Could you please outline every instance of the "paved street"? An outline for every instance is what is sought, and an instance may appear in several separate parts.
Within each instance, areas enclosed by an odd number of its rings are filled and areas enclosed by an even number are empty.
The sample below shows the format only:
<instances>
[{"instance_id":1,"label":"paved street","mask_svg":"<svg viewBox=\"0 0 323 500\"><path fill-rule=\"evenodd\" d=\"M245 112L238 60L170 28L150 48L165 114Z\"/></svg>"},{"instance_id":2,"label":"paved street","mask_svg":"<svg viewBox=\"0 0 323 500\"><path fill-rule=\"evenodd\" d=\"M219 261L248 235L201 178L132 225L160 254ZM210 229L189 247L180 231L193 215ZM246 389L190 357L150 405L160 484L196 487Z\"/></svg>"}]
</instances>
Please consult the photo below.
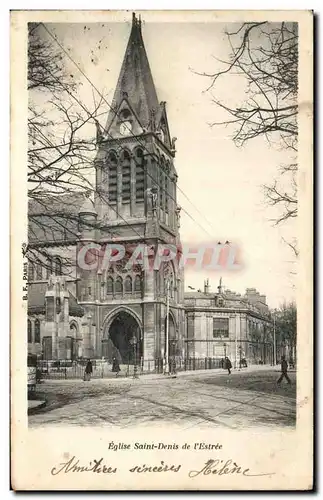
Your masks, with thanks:
<instances>
[{"instance_id":1,"label":"paved street","mask_svg":"<svg viewBox=\"0 0 323 500\"><path fill-rule=\"evenodd\" d=\"M120 427L166 425L183 428L207 428L211 426L230 428L293 426L296 421L296 373L290 373L291 387L284 380L280 387L275 383L279 375L278 367L269 369L259 368L259 370L249 370L234 372L229 376L226 372L213 370L196 373L181 373L176 379L168 379L163 376L153 377L143 376L138 379L101 379L84 382L80 380L45 381L39 388L38 395L47 399L47 406L29 417L30 427L75 425L84 426L116 426Z\"/></svg>"}]
</instances>

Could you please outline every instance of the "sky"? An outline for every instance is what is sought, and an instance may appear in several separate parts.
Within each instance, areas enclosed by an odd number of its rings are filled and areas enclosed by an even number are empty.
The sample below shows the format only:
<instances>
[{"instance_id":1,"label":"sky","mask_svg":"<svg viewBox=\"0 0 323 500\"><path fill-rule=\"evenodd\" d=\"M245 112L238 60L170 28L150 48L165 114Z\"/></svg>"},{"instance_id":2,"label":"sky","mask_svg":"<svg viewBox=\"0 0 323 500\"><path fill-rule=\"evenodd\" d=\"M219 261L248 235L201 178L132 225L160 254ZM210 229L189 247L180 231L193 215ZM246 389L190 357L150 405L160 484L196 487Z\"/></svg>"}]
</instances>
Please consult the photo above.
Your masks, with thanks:
<instances>
[{"instance_id":1,"label":"sky","mask_svg":"<svg viewBox=\"0 0 323 500\"><path fill-rule=\"evenodd\" d=\"M224 287L243 293L247 287L253 287L266 296L270 307L276 307L284 301L294 300L295 295L295 257L283 240L295 236L295 227L290 223L280 227L274 227L271 219L275 218L276 212L265 204L262 185L271 182L276 174L278 166L288 160L285 152L269 145L264 138L257 139L238 149L231 140L232 130L223 126L209 126L213 121L221 121L224 117L223 113L212 101L212 95L205 91L210 81L194 72L214 72L219 66L217 59L227 60L229 53L229 46L223 30L237 27L217 22L156 22L144 12L142 30L146 49L159 101L167 101L167 112L171 135L177 137L175 165L179 176L177 184L186 197L178 191L178 204L193 217L193 222L182 210L181 221L181 238L184 243L216 242L228 240L237 244L241 251L243 265L241 270L213 272L186 270L185 275L185 289L189 286L202 289L204 280L209 277L211 290L215 291L221 275ZM111 102L131 28L131 13L124 12L124 22L47 24L47 26L100 92ZM245 87L241 77L226 77L216 86L216 98L234 105L243 101ZM64 63L75 81L80 84L78 94L89 109L93 106L93 99L100 99L87 80L66 56ZM104 126L107 116L107 106L99 120Z\"/></svg>"}]
</instances>

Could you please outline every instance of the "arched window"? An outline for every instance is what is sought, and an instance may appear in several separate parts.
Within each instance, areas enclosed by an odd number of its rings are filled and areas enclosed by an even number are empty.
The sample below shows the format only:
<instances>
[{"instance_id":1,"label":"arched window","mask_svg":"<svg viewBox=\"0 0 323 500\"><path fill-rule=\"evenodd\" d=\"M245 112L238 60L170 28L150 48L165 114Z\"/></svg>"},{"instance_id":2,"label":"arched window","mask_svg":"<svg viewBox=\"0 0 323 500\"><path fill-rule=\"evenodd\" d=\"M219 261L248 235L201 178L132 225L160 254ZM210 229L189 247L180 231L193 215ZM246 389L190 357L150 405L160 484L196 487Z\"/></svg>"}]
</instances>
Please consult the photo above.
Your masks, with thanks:
<instances>
[{"instance_id":1,"label":"arched window","mask_svg":"<svg viewBox=\"0 0 323 500\"><path fill-rule=\"evenodd\" d=\"M35 343L40 343L40 323L39 319L36 319L35 322L34 329Z\"/></svg>"},{"instance_id":2,"label":"arched window","mask_svg":"<svg viewBox=\"0 0 323 500\"><path fill-rule=\"evenodd\" d=\"M30 320L28 318L27 327L28 339L28 343L32 343L32 324Z\"/></svg>"},{"instance_id":3,"label":"arched window","mask_svg":"<svg viewBox=\"0 0 323 500\"><path fill-rule=\"evenodd\" d=\"M34 281L34 268L33 263L29 262L28 267L28 281Z\"/></svg>"},{"instance_id":4,"label":"arched window","mask_svg":"<svg viewBox=\"0 0 323 500\"><path fill-rule=\"evenodd\" d=\"M74 339L78 338L77 337L77 327L75 323L71 323L70 326L70 336Z\"/></svg>"},{"instance_id":5,"label":"arched window","mask_svg":"<svg viewBox=\"0 0 323 500\"><path fill-rule=\"evenodd\" d=\"M115 152L114 151L110 151L108 155L108 160L109 166L114 165L118 164L117 163L117 157Z\"/></svg>"},{"instance_id":6,"label":"arched window","mask_svg":"<svg viewBox=\"0 0 323 500\"><path fill-rule=\"evenodd\" d=\"M54 260L54 274L57 276L61 276L62 274L62 268L61 259L59 257L55 257Z\"/></svg>"},{"instance_id":7,"label":"arched window","mask_svg":"<svg viewBox=\"0 0 323 500\"><path fill-rule=\"evenodd\" d=\"M110 151L108 158L109 181L109 201L112 202L116 202L117 198L117 157L114 151Z\"/></svg>"},{"instance_id":8,"label":"arched window","mask_svg":"<svg viewBox=\"0 0 323 500\"><path fill-rule=\"evenodd\" d=\"M122 120L125 120L129 118L131 114L129 110L125 108L120 112L120 116Z\"/></svg>"},{"instance_id":9,"label":"arched window","mask_svg":"<svg viewBox=\"0 0 323 500\"><path fill-rule=\"evenodd\" d=\"M128 275L125 279L125 293L132 293L132 278L129 276Z\"/></svg>"},{"instance_id":10,"label":"arched window","mask_svg":"<svg viewBox=\"0 0 323 500\"><path fill-rule=\"evenodd\" d=\"M140 292L141 290L141 277L138 275L136 275L134 283L134 291L136 292Z\"/></svg>"},{"instance_id":11,"label":"arched window","mask_svg":"<svg viewBox=\"0 0 323 500\"><path fill-rule=\"evenodd\" d=\"M126 149L122 154L121 160L122 170L122 203L126 203L130 201L130 193L131 179L131 175L130 154L129 153Z\"/></svg>"},{"instance_id":12,"label":"arched window","mask_svg":"<svg viewBox=\"0 0 323 500\"><path fill-rule=\"evenodd\" d=\"M115 283L115 290L117 294L122 294L123 292L123 285L122 278L119 276L118 276Z\"/></svg>"},{"instance_id":13,"label":"arched window","mask_svg":"<svg viewBox=\"0 0 323 500\"><path fill-rule=\"evenodd\" d=\"M50 259L48 259L46 265L46 277L48 280L50 276L52 273L52 263Z\"/></svg>"},{"instance_id":14,"label":"arched window","mask_svg":"<svg viewBox=\"0 0 323 500\"><path fill-rule=\"evenodd\" d=\"M140 202L144 200L144 160L143 151L140 147L136 151L135 155L136 169L136 202Z\"/></svg>"},{"instance_id":15,"label":"arched window","mask_svg":"<svg viewBox=\"0 0 323 500\"><path fill-rule=\"evenodd\" d=\"M112 295L113 293L113 279L112 277L108 277L107 280L107 293L108 295Z\"/></svg>"},{"instance_id":16,"label":"arched window","mask_svg":"<svg viewBox=\"0 0 323 500\"><path fill-rule=\"evenodd\" d=\"M36 265L36 280L42 280L42 265L39 261Z\"/></svg>"}]
</instances>

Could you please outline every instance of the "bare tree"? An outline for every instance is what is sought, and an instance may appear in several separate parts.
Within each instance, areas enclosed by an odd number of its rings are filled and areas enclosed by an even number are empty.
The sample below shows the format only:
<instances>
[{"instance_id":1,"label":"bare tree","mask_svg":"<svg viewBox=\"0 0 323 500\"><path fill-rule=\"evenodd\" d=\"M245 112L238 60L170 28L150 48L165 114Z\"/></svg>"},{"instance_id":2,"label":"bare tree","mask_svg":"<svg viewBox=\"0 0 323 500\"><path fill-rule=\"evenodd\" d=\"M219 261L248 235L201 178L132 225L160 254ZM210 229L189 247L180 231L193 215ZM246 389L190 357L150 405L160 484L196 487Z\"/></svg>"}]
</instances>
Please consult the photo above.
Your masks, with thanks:
<instances>
[{"instance_id":1,"label":"bare tree","mask_svg":"<svg viewBox=\"0 0 323 500\"><path fill-rule=\"evenodd\" d=\"M41 25L30 24L28 46L28 78L29 100L28 133L29 142L28 149L28 176L29 224L28 258L35 264L42 263L45 267L50 255L47 244L55 242L59 245L78 239L78 224L77 209L81 198L93 191L94 171L93 161L96 149L97 137L93 134L102 106L102 99L96 101L93 96L93 109L89 110L77 96L77 87L73 81L73 75L66 74L62 55L53 42L47 40ZM66 256L65 269L69 268L74 262Z\"/></svg>"},{"instance_id":2,"label":"bare tree","mask_svg":"<svg viewBox=\"0 0 323 500\"><path fill-rule=\"evenodd\" d=\"M289 356L295 363L297 355L296 351L297 347L297 308L294 302L281 304L273 313L275 317L276 329L276 343L278 350L278 352L283 350L286 345L289 349Z\"/></svg>"},{"instance_id":3,"label":"bare tree","mask_svg":"<svg viewBox=\"0 0 323 500\"><path fill-rule=\"evenodd\" d=\"M73 80L73 75L67 75L64 69L63 58L61 52L56 50L52 43L41 36L41 23L28 23L28 57L27 86L28 90L36 90L46 92L51 91L55 92L64 90L66 87L75 88Z\"/></svg>"},{"instance_id":4,"label":"bare tree","mask_svg":"<svg viewBox=\"0 0 323 500\"><path fill-rule=\"evenodd\" d=\"M288 150L290 161L287 165L280 166L277 177L271 185L263 186L268 204L280 208L280 214L274 221L275 225L297 216L297 186L296 182L297 164L297 139L298 133L297 120L298 106L297 102L298 86L298 26L294 23L284 23L254 22L242 24L236 31L226 32L230 48L231 55L228 61L218 61L221 67L213 73L197 73L208 78L210 83L207 89L211 94L213 102L223 110L229 116L224 120L210 125L233 126L233 132L232 139L237 146L242 146L250 141L262 136L266 138L269 143L274 144L283 150ZM233 105L216 99L217 85L220 79L224 78L229 75L244 77L242 81L246 86L245 98L242 103Z\"/></svg>"}]
</instances>

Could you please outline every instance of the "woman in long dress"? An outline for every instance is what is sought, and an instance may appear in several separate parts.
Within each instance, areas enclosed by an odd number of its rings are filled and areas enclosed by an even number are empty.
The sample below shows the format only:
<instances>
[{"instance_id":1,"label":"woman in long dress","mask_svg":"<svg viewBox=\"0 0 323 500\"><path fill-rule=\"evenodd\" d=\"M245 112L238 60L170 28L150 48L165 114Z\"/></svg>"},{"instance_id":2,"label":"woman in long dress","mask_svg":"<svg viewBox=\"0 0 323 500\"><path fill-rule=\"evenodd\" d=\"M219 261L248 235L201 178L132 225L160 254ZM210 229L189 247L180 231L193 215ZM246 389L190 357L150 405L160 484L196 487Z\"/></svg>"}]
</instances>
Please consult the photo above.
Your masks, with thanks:
<instances>
[{"instance_id":1,"label":"woman in long dress","mask_svg":"<svg viewBox=\"0 0 323 500\"><path fill-rule=\"evenodd\" d=\"M90 381L92 372L93 372L93 368L92 363L90 359L88 359L85 369L84 378L85 381Z\"/></svg>"},{"instance_id":2,"label":"woman in long dress","mask_svg":"<svg viewBox=\"0 0 323 500\"><path fill-rule=\"evenodd\" d=\"M113 358L112 367L112 372L115 372L116 374L117 377L120 371L120 366L118 361L116 357Z\"/></svg>"}]
</instances>

